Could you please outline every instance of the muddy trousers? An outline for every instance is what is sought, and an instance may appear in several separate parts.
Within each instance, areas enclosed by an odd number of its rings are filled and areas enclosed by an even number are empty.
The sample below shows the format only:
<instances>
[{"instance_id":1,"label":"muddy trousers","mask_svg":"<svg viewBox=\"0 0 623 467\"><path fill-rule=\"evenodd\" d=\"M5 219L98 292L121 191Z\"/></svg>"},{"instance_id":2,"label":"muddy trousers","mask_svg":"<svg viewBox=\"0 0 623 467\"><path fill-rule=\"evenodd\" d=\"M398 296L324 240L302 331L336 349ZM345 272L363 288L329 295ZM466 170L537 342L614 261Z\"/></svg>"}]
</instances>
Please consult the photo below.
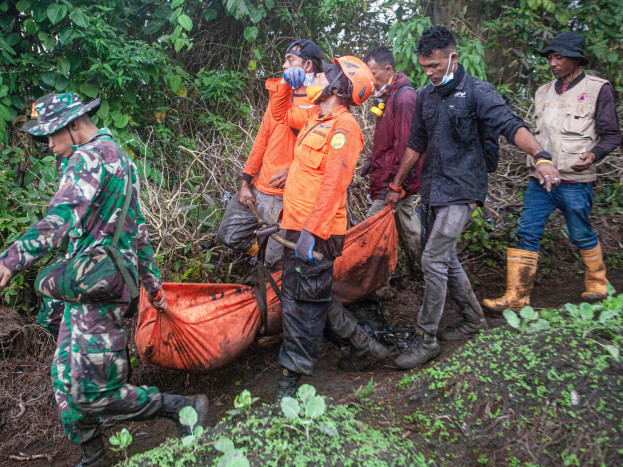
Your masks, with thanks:
<instances>
[{"instance_id":1,"label":"muddy trousers","mask_svg":"<svg viewBox=\"0 0 623 467\"><path fill-rule=\"evenodd\" d=\"M119 420L143 420L153 418L162 406L162 397L157 388L144 386L139 387L128 384L129 364L126 343L126 332L122 326L123 316L128 304L120 303L69 304L67 303L61 323L52 368L52 382L64 429L72 442L79 442L78 424L97 424L100 417L104 417Z\"/></svg>"},{"instance_id":2,"label":"muddy trousers","mask_svg":"<svg viewBox=\"0 0 623 467\"><path fill-rule=\"evenodd\" d=\"M460 204L443 207L427 207L435 213L432 217L433 226L426 225L426 231L429 232L422 256L422 268L425 284L425 291L422 305L417 320L418 327L430 334L436 334L444 309L447 289L449 288L451 297L456 301L464 318L470 321L477 321L484 317L481 307L474 293L469 280L457 258L456 245L465 225L475 209L467 204Z\"/></svg>"},{"instance_id":3,"label":"muddy trousers","mask_svg":"<svg viewBox=\"0 0 623 467\"><path fill-rule=\"evenodd\" d=\"M399 237L399 242L406 254L411 272L412 273L417 269L417 265L421 254L421 224L416 213L415 200L415 196L411 195L400 201L394 214L394 217ZM366 214L366 218L371 217L385 208L385 195L381 194L378 199L374 200Z\"/></svg>"},{"instance_id":4,"label":"muddy trousers","mask_svg":"<svg viewBox=\"0 0 623 467\"><path fill-rule=\"evenodd\" d=\"M228 247L243 252L249 251L256 239L254 232L258 227L258 223L249 208L239 203L237 192L229 201L217 234L217 240ZM271 195L263 193L251 184L251 190L256 201L255 205L261 218L270 225L276 223L283 206L283 198L278 195ZM265 264L271 272L281 269L284 247L270 237L266 247Z\"/></svg>"},{"instance_id":5,"label":"muddy trousers","mask_svg":"<svg viewBox=\"0 0 623 467\"><path fill-rule=\"evenodd\" d=\"M324 254L324 259L315 264L296 258L294 251L286 249L284 257L284 266L282 280L282 306L283 340L279 356L280 365L299 374L312 375L313 371L318 359L331 298L334 259L336 255L332 255L326 248L315 248ZM298 239L299 232L293 236L289 230L286 238L294 242Z\"/></svg>"}]
</instances>

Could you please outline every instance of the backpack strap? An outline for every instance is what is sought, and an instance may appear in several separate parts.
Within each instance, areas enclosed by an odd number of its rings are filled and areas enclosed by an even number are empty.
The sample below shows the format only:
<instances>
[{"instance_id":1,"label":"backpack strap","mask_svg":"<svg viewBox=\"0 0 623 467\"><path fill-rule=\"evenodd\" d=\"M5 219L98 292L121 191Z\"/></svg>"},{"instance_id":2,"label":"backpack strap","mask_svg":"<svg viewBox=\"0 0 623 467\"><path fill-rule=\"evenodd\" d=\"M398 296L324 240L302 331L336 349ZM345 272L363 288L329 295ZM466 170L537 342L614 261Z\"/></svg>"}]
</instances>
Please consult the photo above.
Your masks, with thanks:
<instances>
[{"instance_id":1,"label":"backpack strap","mask_svg":"<svg viewBox=\"0 0 623 467\"><path fill-rule=\"evenodd\" d=\"M135 280L130 273L124 262L120 252L117 246L129 208L131 197L132 176L131 165L126 155L126 160L128 167L128 176L124 192L125 198L121 213L118 219L113 239L110 245L106 246L106 250L108 251L127 285L132 299L136 298L140 293Z\"/></svg>"},{"instance_id":2,"label":"backpack strap","mask_svg":"<svg viewBox=\"0 0 623 467\"><path fill-rule=\"evenodd\" d=\"M400 87L394 96L392 102L392 107L396 101L396 100L400 94L404 91L409 89L415 91L417 94L417 92L412 86L408 85L404 85Z\"/></svg>"}]
</instances>

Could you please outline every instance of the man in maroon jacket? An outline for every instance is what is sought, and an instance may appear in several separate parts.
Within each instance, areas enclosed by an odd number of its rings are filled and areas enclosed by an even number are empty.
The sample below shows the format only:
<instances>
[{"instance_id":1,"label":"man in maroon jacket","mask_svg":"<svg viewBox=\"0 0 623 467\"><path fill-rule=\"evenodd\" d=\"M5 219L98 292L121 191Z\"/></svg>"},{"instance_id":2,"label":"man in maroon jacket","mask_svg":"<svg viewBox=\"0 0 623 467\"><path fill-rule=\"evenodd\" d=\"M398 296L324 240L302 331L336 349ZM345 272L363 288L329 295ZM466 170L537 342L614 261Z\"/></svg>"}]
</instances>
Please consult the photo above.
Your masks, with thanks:
<instances>
[{"instance_id":1,"label":"man in maroon jacket","mask_svg":"<svg viewBox=\"0 0 623 467\"><path fill-rule=\"evenodd\" d=\"M404 73L395 71L393 54L386 46L379 46L368 51L363 60L369 66L375 77L377 91L375 95L377 104L372 110L378 117L376 125L370 169L370 194L373 201L366 217L370 217L382 210L385 206L385 200L388 190L402 192L401 187L393 187L391 183L395 176L408 143L411 131L411 123L415 108L417 94ZM411 274L415 272L420 254L421 225L415 210L415 195L419 188L419 178L423 157L409 173L408 180L404 185L404 194L394 212L400 243L407 256Z\"/></svg>"}]
</instances>

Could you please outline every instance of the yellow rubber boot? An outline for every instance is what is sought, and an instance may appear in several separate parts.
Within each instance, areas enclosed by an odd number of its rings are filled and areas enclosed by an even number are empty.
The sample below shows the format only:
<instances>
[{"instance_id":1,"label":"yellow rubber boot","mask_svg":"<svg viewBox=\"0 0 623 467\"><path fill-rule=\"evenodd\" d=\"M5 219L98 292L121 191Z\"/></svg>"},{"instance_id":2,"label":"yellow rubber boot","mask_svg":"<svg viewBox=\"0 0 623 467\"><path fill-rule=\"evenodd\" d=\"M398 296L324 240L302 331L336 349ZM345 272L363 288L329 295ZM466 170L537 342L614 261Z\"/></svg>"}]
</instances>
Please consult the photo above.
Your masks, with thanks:
<instances>
[{"instance_id":1,"label":"yellow rubber boot","mask_svg":"<svg viewBox=\"0 0 623 467\"><path fill-rule=\"evenodd\" d=\"M538 252L509 248L507 250L507 288L505 294L501 297L497 299L484 299L482 303L484 307L494 311L502 311L506 309L518 310L530 304L530 294L532 289L537 268L538 258Z\"/></svg>"},{"instance_id":2,"label":"yellow rubber boot","mask_svg":"<svg viewBox=\"0 0 623 467\"><path fill-rule=\"evenodd\" d=\"M586 266L585 281L585 285L586 291L581 294L583 300L604 300L607 296L607 287L608 281L606 277L606 269L603 260L602 250L599 242L596 247L590 250L580 250L584 262Z\"/></svg>"}]
</instances>

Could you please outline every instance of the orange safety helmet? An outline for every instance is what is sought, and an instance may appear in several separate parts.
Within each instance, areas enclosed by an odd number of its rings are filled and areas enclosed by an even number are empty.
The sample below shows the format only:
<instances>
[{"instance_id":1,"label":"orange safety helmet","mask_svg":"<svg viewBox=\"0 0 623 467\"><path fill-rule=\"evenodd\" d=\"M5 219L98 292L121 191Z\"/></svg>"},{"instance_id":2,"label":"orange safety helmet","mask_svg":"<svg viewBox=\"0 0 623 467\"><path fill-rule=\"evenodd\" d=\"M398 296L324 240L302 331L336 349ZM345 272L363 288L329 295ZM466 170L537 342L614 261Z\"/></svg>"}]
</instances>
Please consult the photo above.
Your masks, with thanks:
<instances>
[{"instance_id":1,"label":"orange safety helmet","mask_svg":"<svg viewBox=\"0 0 623 467\"><path fill-rule=\"evenodd\" d=\"M344 56L334 59L334 63L339 64L344 75L347 77L351 84L349 87L349 93L355 106L359 106L368 99L372 92L376 83L374 76L367 64L357 57L351 56Z\"/></svg>"}]
</instances>

